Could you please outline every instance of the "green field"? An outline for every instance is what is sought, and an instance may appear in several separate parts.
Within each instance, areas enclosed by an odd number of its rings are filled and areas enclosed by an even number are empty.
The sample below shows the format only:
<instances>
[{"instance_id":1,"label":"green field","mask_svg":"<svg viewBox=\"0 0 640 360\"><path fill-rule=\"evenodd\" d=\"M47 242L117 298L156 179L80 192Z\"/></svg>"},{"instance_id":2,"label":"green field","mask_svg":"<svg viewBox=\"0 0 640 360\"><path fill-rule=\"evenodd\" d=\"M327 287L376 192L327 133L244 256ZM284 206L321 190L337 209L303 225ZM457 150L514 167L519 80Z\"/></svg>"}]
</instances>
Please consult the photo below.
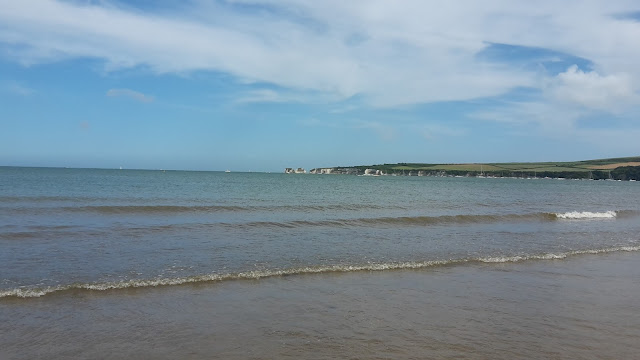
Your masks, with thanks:
<instances>
[{"instance_id":1,"label":"green field","mask_svg":"<svg viewBox=\"0 0 640 360\"><path fill-rule=\"evenodd\" d=\"M619 176L623 173L640 170L640 156L634 157L615 158L565 162L482 163L452 164L408 163L387 164L351 167L362 171L367 168L380 170L387 174L404 174L408 172L417 172L421 171L427 174L438 174L472 176L483 174L494 176L514 176L519 177L526 176L582 178L603 179L612 178L612 174Z\"/></svg>"}]
</instances>

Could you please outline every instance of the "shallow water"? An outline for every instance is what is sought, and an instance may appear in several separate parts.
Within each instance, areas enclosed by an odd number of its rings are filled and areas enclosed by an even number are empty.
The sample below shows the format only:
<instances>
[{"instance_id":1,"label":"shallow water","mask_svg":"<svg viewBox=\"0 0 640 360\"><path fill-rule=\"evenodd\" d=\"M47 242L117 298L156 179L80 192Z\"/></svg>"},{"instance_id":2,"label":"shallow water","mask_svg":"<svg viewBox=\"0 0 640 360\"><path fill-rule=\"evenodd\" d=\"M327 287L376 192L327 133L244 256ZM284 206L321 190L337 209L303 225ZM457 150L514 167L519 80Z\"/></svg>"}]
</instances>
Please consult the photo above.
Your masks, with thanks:
<instances>
[{"instance_id":1,"label":"shallow water","mask_svg":"<svg viewBox=\"0 0 640 360\"><path fill-rule=\"evenodd\" d=\"M0 358L141 358L486 358L627 358L639 349L633 342L639 335L637 268L640 251L640 187L637 183L600 181L352 176L71 169L0 168Z\"/></svg>"},{"instance_id":2,"label":"shallow water","mask_svg":"<svg viewBox=\"0 0 640 360\"><path fill-rule=\"evenodd\" d=\"M639 253L616 253L604 255L582 255L563 260L538 260L519 263L458 265L416 270L314 274L230 282L97 292L76 291L27 300L6 299L2 306L0 355L6 359L57 358L107 358L200 359L209 358L242 359L296 358L315 359L341 358L364 359L428 358L509 359L551 358L556 359L631 359L637 355L640 332Z\"/></svg>"}]
</instances>

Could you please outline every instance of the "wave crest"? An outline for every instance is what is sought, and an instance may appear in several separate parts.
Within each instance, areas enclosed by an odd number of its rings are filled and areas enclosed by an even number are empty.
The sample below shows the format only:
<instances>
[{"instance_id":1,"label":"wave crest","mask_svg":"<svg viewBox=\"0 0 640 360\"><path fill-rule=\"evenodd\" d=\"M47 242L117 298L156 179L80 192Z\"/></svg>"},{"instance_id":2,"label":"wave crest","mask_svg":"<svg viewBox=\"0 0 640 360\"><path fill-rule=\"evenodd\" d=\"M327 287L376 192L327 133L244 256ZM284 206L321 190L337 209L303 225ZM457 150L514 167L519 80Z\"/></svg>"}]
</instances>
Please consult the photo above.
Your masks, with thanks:
<instances>
[{"instance_id":1,"label":"wave crest","mask_svg":"<svg viewBox=\"0 0 640 360\"><path fill-rule=\"evenodd\" d=\"M403 270L420 269L441 266L450 266L468 263L511 263L535 260L561 260L571 256L584 255L592 255L616 252L631 252L640 251L640 246L623 246L609 248L578 250L558 253L489 257L451 259L447 260L418 261L410 262L371 263L356 265L334 265L251 271L226 274L207 274L188 277L128 280L119 282L107 282L72 284L37 288L22 287L4 290L0 290L0 298L35 298L58 292L77 290L96 291L103 291L123 289L144 288L179 285L194 283L215 282L234 280L256 280L264 278L283 276L329 273L342 273L368 271Z\"/></svg>"},{"instance_id":2,"label":"wave crest","mask_svg":"<svg viewBox=\"0 0 640 360\"><path fill-rule=\"evenodd\" d=\"M559 219L609 219L614 218L618 215L616 211L594 212L582 212L572 211L574 212L558 213L555 216Z\"/></svg>"}]
</instances>

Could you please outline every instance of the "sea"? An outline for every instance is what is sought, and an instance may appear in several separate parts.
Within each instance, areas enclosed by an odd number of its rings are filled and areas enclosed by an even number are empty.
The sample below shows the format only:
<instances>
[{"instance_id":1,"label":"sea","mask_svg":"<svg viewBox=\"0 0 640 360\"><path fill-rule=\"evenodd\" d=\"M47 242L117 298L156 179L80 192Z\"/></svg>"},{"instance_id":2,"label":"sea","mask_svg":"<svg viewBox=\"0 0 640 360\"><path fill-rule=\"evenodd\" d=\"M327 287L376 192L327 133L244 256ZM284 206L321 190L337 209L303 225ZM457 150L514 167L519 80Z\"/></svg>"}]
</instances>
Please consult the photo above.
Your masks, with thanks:
<instances>
[{"instance_id":1,"label":"sea","mask_svg":"<svg viewBox=\"0 0 640 360\"><path fill-rule=\"evenodd\" d=\"M633 359L640 353L640 182L537 179L328 175L260 173L0 167L0 359Z\"/></svg>"}]
</instances>

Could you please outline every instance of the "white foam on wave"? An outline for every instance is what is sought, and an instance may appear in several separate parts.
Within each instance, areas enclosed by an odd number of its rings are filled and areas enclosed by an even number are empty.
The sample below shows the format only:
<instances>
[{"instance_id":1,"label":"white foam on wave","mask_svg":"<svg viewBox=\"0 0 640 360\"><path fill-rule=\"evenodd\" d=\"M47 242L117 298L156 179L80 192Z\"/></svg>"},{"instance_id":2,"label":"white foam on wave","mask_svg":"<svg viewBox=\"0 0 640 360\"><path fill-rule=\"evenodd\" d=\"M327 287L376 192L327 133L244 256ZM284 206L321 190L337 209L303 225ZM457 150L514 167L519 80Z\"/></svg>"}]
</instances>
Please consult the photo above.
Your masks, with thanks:
<instances>
[{"instance_id":1,"label":"white foam on wave","mask_svg":"<svg viewBox=\"0 0 640 360\"><path fill-rule=\"evenodd\" d=\"M52 293L73 290L83 290L100 291L180 285L192 283L211 282L248 279L255 280L272 277L295 275L330 273L340 273L366 271L377 271L411 269L416 269L476 262L487 263L511 263L530 260L561 260L570 256L619 252L631 252L640 251L640 246L623 246L598 249L579 250L557 253L495 257L471 258L410 262L376 263L371 263L360 265L335 265L267 270L260 270L227 274L208 274L179 278L165 278L130 280L119 282L89 283L63 285L38 288L32 288L24 287L4 290L0 290L0 298L14 297L21 298L32 298L44 296Z\"/></svg>"},{"instance_id":2,"label":"white foam on wave","mask_svg":"<svg viewBox=\"0 0 640 360\"><path fill-rule=\"evenodd\" d=\"M561 260L571 256L582 255L589 255L602 254L616 252L629 252L640 251L640 246L623 246L621 247L614 247L598 249L576 250L558 253L552 253L529 255L521 255L497 257L493 257L479 258L478 261L485 263L504 263L517 262L529 260Z\"/></svg>"},{"instance_id":3,"label":"white foam on wave","mask_svg":"<svg viewBox=\"0 0 640 360\"><path fill-rule=\"evenodd\" d=\"M57 292L72 290L88 290L99 291L180 285L192 283L225 281L226 280L254 280L272 277L294 275L340 272L375 271L406 269L416 269L459 262L465 262L469 260L454 260L414 262L380 263L372 263L361 265L336 265L266 270L259 270L228 274L209 274L178 278L135 279L118 282L90 283L53 286L38 288L18 288L0 291L0 298L9 297L27 298L38 297Z\"/></svg>"},{"instance_id":4,"label":"white foam on wave","mask_svg":"<svg viewBox=\"0 0 640 360\"><path fill-rule=\"evenodd\" d=\"M528 260L552 260L563 259L572 254L569 253L561 253L557 254L549 253L548 254L532 255L518 255L514 256L494 257L490 257L477 259L481 262L488 263L503 263L516 262Z\"/></svg>"},{"instance_id":5,"label":"white foam on wave","mask_svg":"<svg viewBox=\"0 0 640 360\"><path fill-rule=\"evenodd\" d=\"M55 291L59 291L55 288L59 287L48 287L46 288L37 289L23 288L17 288L6 290L0 291L0 298L8 297L31 298L36 297L40 297Z\"/></svg>"},{"instance_id":6,"label":"white foam on wave","mask_svg":"<svg viewBox=\"0 0 640 360\"><path fill-rule=\"evenodd\" d=\"M614 218L618 215L616 211L594 212L580 212L574 211L572 212L560 213L556 213L556 217L560 219L609 219Z\"/></svg>"}]
</instances>

